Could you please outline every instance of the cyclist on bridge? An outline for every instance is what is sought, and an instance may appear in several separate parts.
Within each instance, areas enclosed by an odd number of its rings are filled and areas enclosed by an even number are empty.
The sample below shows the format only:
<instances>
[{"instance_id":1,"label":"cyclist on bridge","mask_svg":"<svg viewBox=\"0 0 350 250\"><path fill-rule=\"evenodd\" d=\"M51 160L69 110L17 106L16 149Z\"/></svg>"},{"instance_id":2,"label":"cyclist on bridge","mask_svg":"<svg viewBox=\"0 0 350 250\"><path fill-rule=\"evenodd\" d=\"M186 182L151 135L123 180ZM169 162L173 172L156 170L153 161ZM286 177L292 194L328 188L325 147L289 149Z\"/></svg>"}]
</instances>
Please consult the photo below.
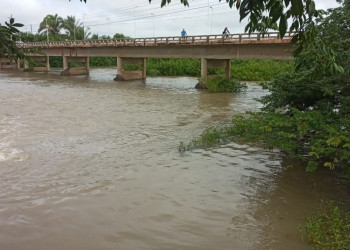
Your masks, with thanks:
<instances>
[{"instance_id":1,"label":"cyclist on bridge","mask_svg":"<svg viewBox=\"0 0 350 250\"><path fill-rule=\"evenodd\" d=\"M230 34L230 33L227 27L226 26L223 32L223 34Z\"/></svg>"}]
</instances>

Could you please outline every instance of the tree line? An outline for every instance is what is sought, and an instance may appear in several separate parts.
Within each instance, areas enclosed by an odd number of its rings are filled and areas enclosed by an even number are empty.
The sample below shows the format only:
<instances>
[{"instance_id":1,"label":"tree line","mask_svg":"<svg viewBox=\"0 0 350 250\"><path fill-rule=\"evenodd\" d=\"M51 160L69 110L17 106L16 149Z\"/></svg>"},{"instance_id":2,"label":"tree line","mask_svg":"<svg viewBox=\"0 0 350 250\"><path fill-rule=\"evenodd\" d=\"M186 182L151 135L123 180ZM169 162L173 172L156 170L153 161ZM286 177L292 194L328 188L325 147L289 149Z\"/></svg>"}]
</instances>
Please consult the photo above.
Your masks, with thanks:
<instances>
[{"instance_id":1,"label":"tree line","mask_svg":"<svg viewBox=\"0 0 350 250\"><path fill-rule=\"evenodd\" d=\"M89 28L85 27L82 22L74 16L68 16L65 18L58 16L58 14L53 15L49 14L44 17L39 26L37 33L25 32L18 32L17 39L24 42L32 42L55 41L73 40L106 39L115 39L125 38L127 37L120 33L115 33L113 37L106 35L92 34L89 32Z\"/></svg>"}]
</instances>

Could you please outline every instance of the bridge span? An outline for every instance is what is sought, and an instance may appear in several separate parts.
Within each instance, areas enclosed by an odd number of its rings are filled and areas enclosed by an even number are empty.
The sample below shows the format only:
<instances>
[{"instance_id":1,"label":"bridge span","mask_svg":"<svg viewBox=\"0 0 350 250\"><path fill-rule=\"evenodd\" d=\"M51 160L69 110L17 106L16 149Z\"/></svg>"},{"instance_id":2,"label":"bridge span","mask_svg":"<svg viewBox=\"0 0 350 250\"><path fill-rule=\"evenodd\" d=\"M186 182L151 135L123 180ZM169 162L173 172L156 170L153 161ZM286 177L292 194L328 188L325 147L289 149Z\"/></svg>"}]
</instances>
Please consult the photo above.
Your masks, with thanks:
<instances>
[{"instance_id":1,"label":"bridge span","mask_svg":"<svg viewBox=\"0 0 350 250\"><path fill-rule=\"evenodd\" d=\"M63 60L63 75L88 74L89 70L89 57L117 57L117 73L116 80L123 80L146 79L146 58L201 58L201 76L206 79L208 68L213 67L225 67L226 76L230 76L231 59L292 59L291 52L292 44L290 43L293 33L288 33L281 39L278 33L275 32L262 35L257 33L249 34L243 34L207 35L180 37L181 36L169 37L139 38L131 38L112 40L91 40L69 41L47 42L27 42L18 44L18 47L25 49L38 49L42 52L39 54L29 54L32 59L45 62L45 67L34 68L34 70L41 71L49 71L49 56L61 56ZM141 70L135 71L125 70L123 66L129 64L136 64L141 65ZM68 62L84 62L84 67L70 67Z\"/></svg>"}]
</instances>

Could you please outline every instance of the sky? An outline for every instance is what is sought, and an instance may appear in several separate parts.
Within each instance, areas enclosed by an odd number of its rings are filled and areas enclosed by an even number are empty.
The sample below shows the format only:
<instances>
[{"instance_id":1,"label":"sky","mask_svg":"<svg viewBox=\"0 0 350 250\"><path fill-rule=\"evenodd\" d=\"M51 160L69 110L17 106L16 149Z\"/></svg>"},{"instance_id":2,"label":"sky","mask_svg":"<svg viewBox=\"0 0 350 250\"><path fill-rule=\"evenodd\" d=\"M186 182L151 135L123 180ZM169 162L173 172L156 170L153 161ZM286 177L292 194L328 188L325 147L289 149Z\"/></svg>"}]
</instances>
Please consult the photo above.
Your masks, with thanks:
<instances>
[{"instance_id":1,"label":"sky","mask_svg":"<svg viewBox=\"0 0 350 250\"><path fill-rule=\"evenodd\" d=\"M196 35L221 34L224 28L227 27L231 33L243 33L246 21L239 22L239 12L234 8L231 10L225 0L188 0L190 6L186 7L181 4L179 0L175 0L161 9L160 4L161 0L152 0L151 4L146 0L87 0L86 4L77 0L1 0L2 6L0 10L0 23L7 22L12 15L16 21L25 25L20 31L27 32L37 33L39 25L47 14L57 15L65 18L69 15L75 16L82 24L86 30L92 34L107 35L113 36L116 33L121 33L130 37L155 37L178 36L183 28L186 30L188 35ZM326 9L340 6L335 0L315 0L316 8L321 9Z\"/></svg>"}]
</instances>

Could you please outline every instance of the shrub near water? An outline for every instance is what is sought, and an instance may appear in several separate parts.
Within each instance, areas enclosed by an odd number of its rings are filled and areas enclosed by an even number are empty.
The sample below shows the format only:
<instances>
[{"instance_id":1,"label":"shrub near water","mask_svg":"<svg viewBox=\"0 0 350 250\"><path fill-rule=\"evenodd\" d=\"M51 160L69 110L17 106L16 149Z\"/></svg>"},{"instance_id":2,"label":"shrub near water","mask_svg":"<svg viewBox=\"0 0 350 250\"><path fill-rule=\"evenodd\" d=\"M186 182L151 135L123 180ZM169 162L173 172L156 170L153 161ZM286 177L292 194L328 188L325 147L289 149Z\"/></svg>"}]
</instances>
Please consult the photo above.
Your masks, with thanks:
<instances>
[{"instance_id":1,"label":"shrub near water","mask_svg":"<svg viewBox=\"0 0 350 250\"><path fill-rule=\"evenodd\" d=\"M269 81L274 79L278 75L282 73L287 72L293 69L294 61L290 60L231 60L231 72L233 76L237 79L245 81Z\"/></svg>"},{"instance_id":2,"label":"shrub near water","mask_svg":"<svg viewBox=\"0 0 350 250\"><path fill-rule=\"evenodd\" d=\"M219 76L209 79L207 79L205 84L209 92L238 92L242 91L247 88L246 84L240 82L232 78L222 77L223 76Z\"/></svg>"},{"instance_id":3,"label":"shrub near water","mask_svg":"<svg viewBox=\"0 0 350 250\"><path fill-rule=\"evenodd\" d=\"M317 215L307 218L305 225L299 227L306 236L307 240L313 244L317 250L346 250L350 249L350 211L346 213L342 213L339 208L333 201L325 201L322 208Z\"/></svg>"}]
</instances>

